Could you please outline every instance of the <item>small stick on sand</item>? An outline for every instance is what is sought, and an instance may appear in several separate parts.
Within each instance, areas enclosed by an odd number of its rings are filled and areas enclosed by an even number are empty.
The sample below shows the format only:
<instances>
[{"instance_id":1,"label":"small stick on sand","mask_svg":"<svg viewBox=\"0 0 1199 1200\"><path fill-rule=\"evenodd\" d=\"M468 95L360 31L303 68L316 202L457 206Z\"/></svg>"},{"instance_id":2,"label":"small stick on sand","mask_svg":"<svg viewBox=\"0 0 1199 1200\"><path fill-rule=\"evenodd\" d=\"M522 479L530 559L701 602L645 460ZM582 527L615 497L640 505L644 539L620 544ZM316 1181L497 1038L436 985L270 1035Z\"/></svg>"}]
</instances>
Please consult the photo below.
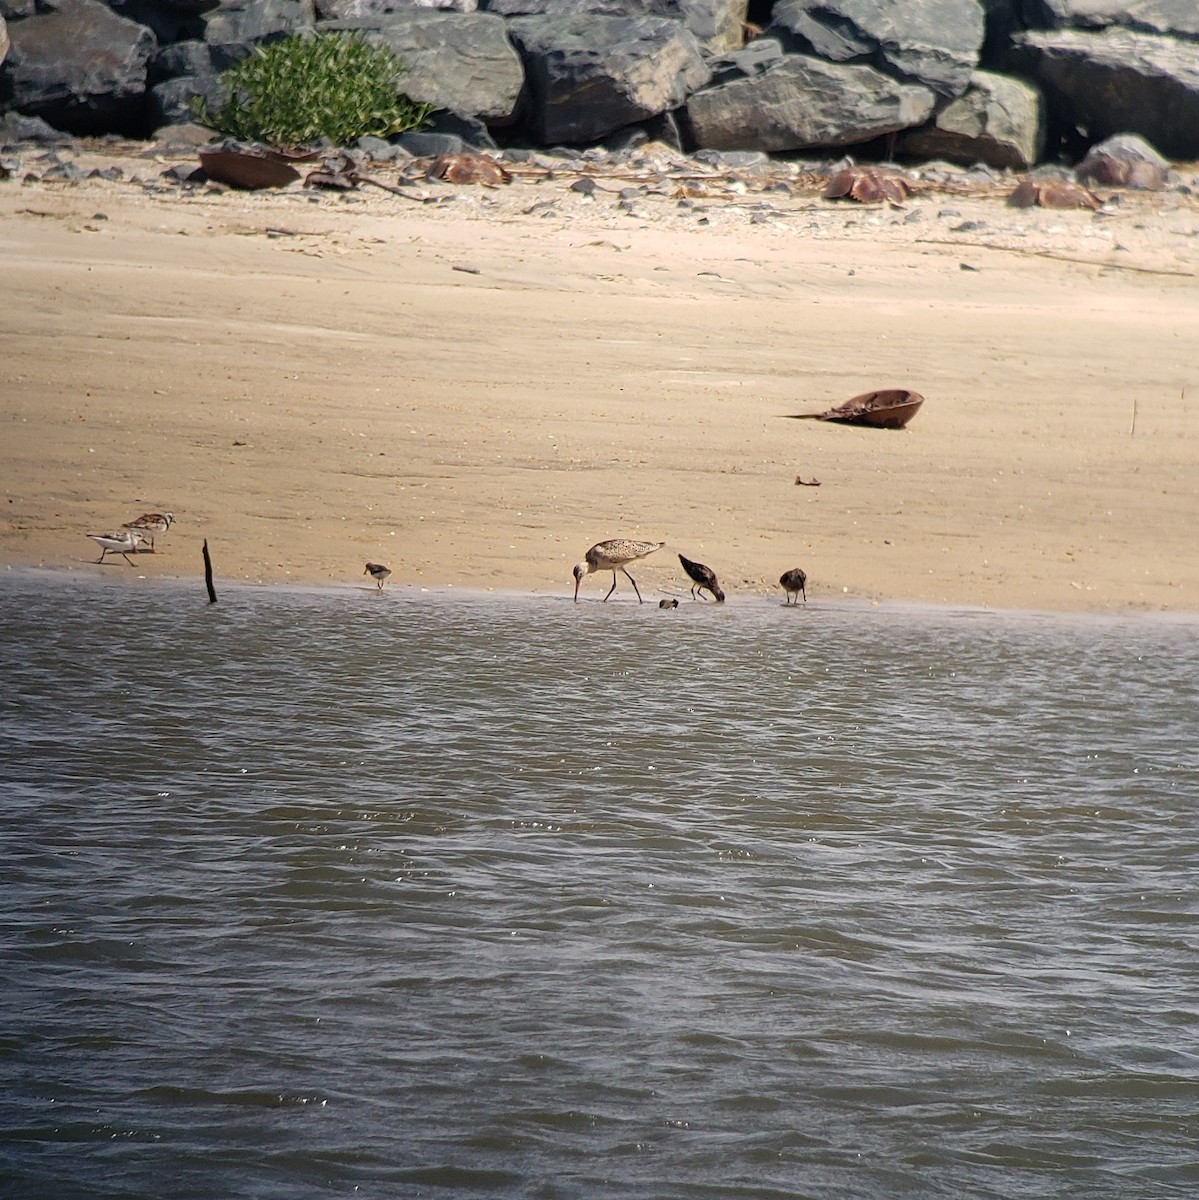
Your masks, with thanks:
<instances>
[{"instance_id":1,"label":"small stick on sand","mask_svg":"<svg viewBox=\"0 0 1199 1200\"><path fill-rule=\"evenodd\" d=\"M1132 417L1130 429L1130 437L1135 436L1135 429L1137 414L1137 397L1134 396L1133 405Z\"/></svg>"}]
</instances>

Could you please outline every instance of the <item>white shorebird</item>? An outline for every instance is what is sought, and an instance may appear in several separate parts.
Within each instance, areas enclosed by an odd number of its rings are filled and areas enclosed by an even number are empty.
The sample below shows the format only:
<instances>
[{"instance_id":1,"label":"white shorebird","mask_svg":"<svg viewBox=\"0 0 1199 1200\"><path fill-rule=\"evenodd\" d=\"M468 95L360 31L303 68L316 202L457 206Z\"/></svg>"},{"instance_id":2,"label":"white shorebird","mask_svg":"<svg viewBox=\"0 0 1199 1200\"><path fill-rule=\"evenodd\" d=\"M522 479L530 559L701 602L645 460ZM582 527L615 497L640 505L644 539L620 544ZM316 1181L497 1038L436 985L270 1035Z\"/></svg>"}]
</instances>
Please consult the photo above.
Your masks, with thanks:
<instances>
[{"instance_id":1,"label":"white shorebird","mask_svg":"<svg viewBox=\"0 0 1199 1200\"><path fill-rule=\"evenodd\" d=\"M175 519L172 513L146 513L132 521L124 524L121 528L149 535L149 542L151 551L155 551L154 534L161 534L167 532Z\"/></svg>"},{"instance_id":2,"label":"white shorebird","mask_svg":"<svg viewBox=\"0 0 1199 1200\"><path fill-rule=\"evenodd\" d=\"M790 604L794 596L794 603L798 605L798 595L802 593L806 604L806 572L800 568L794 568L784 573L779 580L781 586L785 589L786 597L786 603Z\"/></svg>"},{"instance_id":3,"label":"white shorebird","mask_svg":"<svg viewBox=\"0 0 1199 1200\"><path fill-rule=\"evenodd\" d=\"M382 590L384 583L392 573L390 568L382 564L366 562L364 574L369 574L376 582L379 590Z\"/></svg>"},{"instance_id":4,"label":"white shorebird","mask_svg":"<svg viewBox=\"0 0 1199 1200\"><path fill-rule=\"evenodd\" d=\"M617 582L616 573L621 570L633 585L639 601L643 602L635 581L625 568L627 564L637 561L662 548L666 543L617 538L603 541L592 546L586 553L584 560L573 568L575 583L575 603L578 599L579 586L584 576L599 570L610 570L614 573L612 587L604 598L605 602L615 590Z\"/></svg>"},{"instance_id":5,"label":"white shorebird","mask_svg":"<svg viewBox=\"0 0 1199 1200\"><path fill-rule=\"evenodd\" d=\"M105 534L90 534L86 536L98 543L102 549L101 559L96 563L103 563L108 552L120 553L129 565L133 565L127 554L136 551L138 546L144 539L142 534L134 530L126 529L119 532L113 532Z\"/></svg>"}]
</instances>

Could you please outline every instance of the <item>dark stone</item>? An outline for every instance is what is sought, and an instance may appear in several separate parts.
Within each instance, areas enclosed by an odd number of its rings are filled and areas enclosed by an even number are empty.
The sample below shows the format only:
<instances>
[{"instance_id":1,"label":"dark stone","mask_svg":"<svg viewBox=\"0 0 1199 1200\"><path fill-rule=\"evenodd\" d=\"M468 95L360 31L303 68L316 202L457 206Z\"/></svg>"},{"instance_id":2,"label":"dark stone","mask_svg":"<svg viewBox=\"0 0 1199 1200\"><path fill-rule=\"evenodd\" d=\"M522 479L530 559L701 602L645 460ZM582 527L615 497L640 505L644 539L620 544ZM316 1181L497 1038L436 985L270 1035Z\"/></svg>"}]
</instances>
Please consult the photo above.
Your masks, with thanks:
<instances>
[{"instance_id":1,"label":"dark stone","mask_svg":"<svg viewBox=\"0 0 1199 1200\"><path fill-rule=\"evenodd\" d=\"M1192 0L1028 0L1029 25L1037 28L1097 30L1117 26L1140 32L1163 35L1195 40L1199 39L1199 4Z\"/></svg>"},{"instance_id":2,"label":"dark stone","mask_svg":"<svg viewBox=\"0 0 1199 1200\"><path fill-rule=\"evenodd\" d=\"M693 89L707 82L709 74L694 36L677 21L656 17L581 16L513 18L508 30L524 61L531 99L530 122L541 142L585 143L599 140L617 129L677 108Z\"/></svg>"},{"instance_id":3,"label":"dark stone","mask_svg":"<svg viewBox=\"0 0 1199 1200\"><path fill-rule=\"evenodd\" d=\"M508 17L526 16L551 17L575 16L584 14L610 16L662 16L680 20L693 33L705 54L720 54L739 47L743 43L748 0L480 0L480 8Z\"/></svg>"},{"instance_id":4,"label":"dark stone","mask_svg":"<svg viewBox=\"0 0 1199 1200\"><path fill-rule=\"evenodd\" d=\"M14 112L7 112L0 123L0 134L5 144L25 142L44 144L64 144L70 140L70 135L54 128L42 118L27 116Z\"/></svg>"},{"instance_id":5,"label":"dark stone","mask_svg":"<svg viewBox=\"0 0 1199 1200\"><path fill-rule=\"evenodd\" d=\"M999 168L1026 169L1038 162L1044 148L1045 130L1040 92L1031 84L1009 77L978 71L966 93L940 107L928 125L904 134L897 147L903 155L918 159L941 159L967 165L980 162Z\"/></svg>"},{"instance_id":6,"label":"dark stone","mask_svg":"<svg viewBox=\"0 0 1199 1200\"><path fill-rule=\"evenodd\" d=\"M685 105L685 124L692 147L728 150L760 150L768 153L853 145L924 123L933 111L935 96L929 88L899 82L867 66L833 64L808 56L786 55L767 60L766 68L745 75L717 73L718 83L691 96Z\"/></svg>"},{"instance_id":7,"label":"dark stone","mask_svg":"<svg viewBox=\"0 0 1199 1200\"><path fill-rule=\"evenodd\" d=\"M221 104L224 92L218 78L214 73L200 76L182 76L166 80L150 89L147 98L147 107L152 129L164 125L176 125L190 122L196 119L195 101L204 100L211 109L216 109Z\"/></svg>"},{"instance_id":8,"label":"dark stone","mask_svg":"<svg viewBox=\"0 0 1199 1200\"><path fill-rule=\"evenodd\" d=\"M461 153L467 148L464 141L459 135L417 131L401 134L395 140L395 144L399 145L411 155L418 158L435 158L443 155Z\"/></svg>"},{"instance_id":9,"label":"dark stone","mask_svg":"<svg viewBox=\"0 0 1199 1200\"><path fill-rule=\"evenodd\" d=\"M160 44L203 37L203 27L201 16L203 12L216 7L219 0L197 0L193 3L168 0L107 0L111 8L121 16L150 28Z\"/></svg>"},{"instance_id":10,"label":"dark stone","mask_svg":"<svg viewBox=\"0 0 1199 1200\"><path fill-rule=\"evenodd\" d=\"M347 20L321 24L321 30L359 29L368 37L386 44L405 65L398 87L412 100L476 117L491 125L506 125L515 118L525 81L522 63L507 35L504 19L483 13L457 14L419 9L374 20Z\"/></svg>"},{"instance_id":11,"label":"dark stone","mask_svg":"<svg viewBox=\"0 0 1199 1200\"><path fill-rule=\"evenodd\" d=\"M249 54L255 44L278 40L314 28L315 13L313 0L222 0L218 7L204 14L205 31L203 39L211 47L214 65L220 70L224 70Z\"/></svg>"},{"instance_id":12,"label":"dark stone","mask_svg":"<svg viewBox=\"0 0 1199 1200\"><path fill-rule=\"evenodd\" d=\"M783 48L837 63L869 65L904 82L919 83L945 96L954 97L963 94L978 63L984 35L984 16L978 0L905 0L901 3L883 3L878 0L778 0L766 35L778 38Z\"/></svg>"},{"instance_id":13,"label":"dark stone","mask_svg":"<svg viewBox=\"0 0 1199 1200\"><path fill-rule=\"evenodd\" d=\"M1183 161L1199 158L1199 47L1183 41L1115 28L1099 33L1068 30L1018 35L1012 57L1013 66L1040 84L1057 125L1081 131L1088 144L1121 133L1139 133L1168 157Z\"/></svg>"},{"instance_id":14,"label":"dark stone","mask_svg":"<svg viewBox=\"0 0 1199 1200\"><path fill-rule=\"evenodd\" d=\"M147 80L147 65L157 46L153 34L144 26L118 16L97 0L57 0L57 8L14 23L10 28L11 48L4 69L11 107L25 114L40 116L59 129L81 136L113 131L136 136L145 130L144 100Z\"/></svg>"},{"instance_id":15,"label":"dark stone","mask_svg":"<svg viewBox=\"0 0 1199 1200\"><path fill-rule=\"evenodd\" d=\"M211 74L216 71L210 48L207 43L197 40L188 40L161 47L148 64L148 81L153 84L181 76L193 76Z\"/></svg>"}]
</instances>

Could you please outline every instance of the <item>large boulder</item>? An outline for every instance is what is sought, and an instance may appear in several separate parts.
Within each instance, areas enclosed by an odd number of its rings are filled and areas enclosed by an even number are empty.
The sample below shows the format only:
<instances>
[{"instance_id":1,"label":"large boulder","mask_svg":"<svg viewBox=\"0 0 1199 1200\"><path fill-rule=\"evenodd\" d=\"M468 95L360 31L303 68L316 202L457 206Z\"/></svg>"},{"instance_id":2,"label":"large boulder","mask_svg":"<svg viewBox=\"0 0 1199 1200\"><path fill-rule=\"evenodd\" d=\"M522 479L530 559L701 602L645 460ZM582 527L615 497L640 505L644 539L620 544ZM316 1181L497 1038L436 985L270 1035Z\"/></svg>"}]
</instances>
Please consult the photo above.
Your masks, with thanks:
<instances>
[{"instance_id":1,"label":"large boulder","mask_svg":"<svg viewBox=\"0 0 1199 1200\"><path fill-rule=\"evenodd\" d=\"M778 39L785 49L837 63L870 65L902 81L920 84L950 98L963 94L977 65L984 37L984 12L978 0L905 0L901 3L886 3L879 0L777 0L766 35Z\"/></svg>"},{"instance_id":2,"label":"large boulder","mask_svg":"<svg viewBox=\"0 0 1199 1200\"><path fill-rule=\"evenodd\" d=\"M1027 169L1039 160L1044 149L1045 135L1041 96L1038 90L1024 81L978 70L964 94L941 107L927 126L905 133L898 144L902 155L919 159L938 159L967 164L981 162L996 168Z\"/></svg>"},{"instance_id":3,"label":"large boulder","mask_svg":"<svg viewBox=\"0 0 1199 1200\"><path fill-rule=\"evenodd\" d=\"M1082 130L1090 143L1123 132L1140 134L1170 158L1182 160L1199 159L1199 44L1114 28L1101 32L1072 31L1032 32L1016 36L1012 65L1037 82L1045 94L1051 112L1061 127Z\"/></svg>"},{"instance_id":4,"label":"large boulder","mask_svg":"<svg viewBox=\"0 0 1199 1200\"><path fill-rule=\"evenodd\" d=\"M1195 39L1199 39L1199 4L1194 0L1029 0L1030 26L1052 29L1101 29L1113 26L1121 26L1137 31Z\"/></svg>"},{"instance_id":5,"label":"large boulder","mask_svg":"<svg viewBox=\"0 0 1199 1200\"><path fill-rule=\"evenodd\" d=\"M640 17L582 15L561 17L522 17L509 20L508 31L523 59L530 95L530 124L543 144L582 143L598 140L620 128L661 114L680 105L690 92L706 83L710 75L694 35L677 20L652 16Z\"/></svg>"},{"instance_id":6,"label":"large boulder","mask_svg":"<svg viewBox=\"0 0 1199 1200\"><path fill-rule=\"evenodd\" d=\"M297 33L313 30L315 17L314 0L222 0L218 7L204 14L204 39L212 49L215 63L222 69L247 56L255 44L284 38Z\"/></svg>"},{"instance_id":7,"label":"large boulder","mask_svg":"<svg viewBox=\"0 0 1199 1200\"><path fill-rule=\"evenodd\" d=\"M143 132L147 66L156 49L156 40L149 28L118 16L97 0L59 0L55 8L13 23L9 28L11 47L3 68L10 107L24 114L40 116L56 128L79 136L115 132L134 134Z\"/></svg>"},{"instance_id":8,"label":"large boulder","mask_svg":"<svg viewBox=\"0 0 1199 1200\"><path fill-rule=\"evenodd\" d=\"M690 142L697 148L777 152L837 148L868 141L924 123L932 113L937 96L928 87L902 83L868 66L835 64L809 56L785 54L773 39L758 39L743 51L719 61L713 83L688 98L683 120Z\"/></svg>"},{"instance_id":9,"label":"large boulder","mask_svg":"<svg viewBox=\"0 0 1199 1200\"><path fill-rule=\"evenodd\" d=\"M321 30L362 29L369 38L385 43L406 66L399 85L405 95L417 102L428 102L461 115L477 117L491 125L504 125L515 119L524 84L524 70L501 17L485 13L452 13L412 9L380 18L321 23Z\"/></svg>"},{"instance_id":10,"label":"large boulder","mask_svg":"<svg viewBox=\"0 0 1199 1200\"><path fill-rule=\"evenodd\" d=\"M705 54L719 54L740 47L743 42L749 0L480 0L482 8L507 17L526 16L565 16L582 14L635 16L642 15L665 16L680 19L695 36Z\"/></svg>"},{"instance_id":11,"label":"large boulder","mask_svg":"<svg viewBox=\"0 0 1199 1200\"><path fill-rule=\"evenodd\" d=\"M416 10L429 9L446 10L464 13L473 13L479 9L478 0L316 0L317 15L325 20L363 20L374 22L395 14L405 14Z\"/></svg>"}]
</instances>

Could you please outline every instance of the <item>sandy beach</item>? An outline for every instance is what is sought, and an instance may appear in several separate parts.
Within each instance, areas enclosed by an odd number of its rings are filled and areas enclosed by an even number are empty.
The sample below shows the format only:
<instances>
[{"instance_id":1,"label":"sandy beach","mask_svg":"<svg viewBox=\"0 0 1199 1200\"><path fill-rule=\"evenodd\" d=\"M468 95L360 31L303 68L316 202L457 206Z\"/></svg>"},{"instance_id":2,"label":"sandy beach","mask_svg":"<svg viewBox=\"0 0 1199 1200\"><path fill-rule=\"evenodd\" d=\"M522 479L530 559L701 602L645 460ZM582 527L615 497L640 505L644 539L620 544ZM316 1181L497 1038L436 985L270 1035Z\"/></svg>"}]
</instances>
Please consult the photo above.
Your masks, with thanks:
<instances>
[{"instance_id":1,"label":"sandy beach","mask_svg":"<svg viewBox=\"0 0 1199 1200\"><path fill-rule=\"evenodd\" d=\"M571 568L591 543L617 535L668 542L635 572L645 599L688 591L675 552L714 566L730 596L776 591L781 570L804 566L812 597L1094 612L1199 612L1199 199L1187 193L1128 194L1101 213L1008 209L1000 196L925 191L898 208L832 203L809 191L713 190L671 182L622 210L614 180L591 198L569 189L576 176L523 178L496 190L428 183L422 204L381 191L222 193L153 186L166 161L138 160L143 180L0 184L0 407L5 425L0 562L133 578L199 578L204 537L222 579L360 584L367 559L393 567L391 586L460 586L571 594ZM927 400L908 430L889 431L783 419L882 387L913 388ZM156 509L177 517L155 553L93 566L99 550L86 537ZM601 599L611 577L591 576L583 595Z\"/></svg>"}]
</instances>

